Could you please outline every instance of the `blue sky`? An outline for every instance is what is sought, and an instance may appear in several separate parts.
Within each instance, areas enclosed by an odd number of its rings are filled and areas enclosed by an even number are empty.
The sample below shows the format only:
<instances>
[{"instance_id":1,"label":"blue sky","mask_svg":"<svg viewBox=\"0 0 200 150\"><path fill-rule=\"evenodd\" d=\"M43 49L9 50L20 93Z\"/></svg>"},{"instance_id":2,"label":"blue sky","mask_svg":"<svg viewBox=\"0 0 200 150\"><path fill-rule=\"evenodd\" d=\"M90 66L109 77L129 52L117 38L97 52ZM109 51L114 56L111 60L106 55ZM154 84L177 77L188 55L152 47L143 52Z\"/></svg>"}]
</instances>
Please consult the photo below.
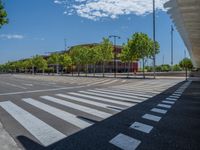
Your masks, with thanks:
<instances>
[{"instance_id":1,"label":"blue sky","mask_svg":"<svg viewBox=\"0 0 200 150\"><path fill-rule=\"evenodd\" d=\"M67 38L67 46L86 43L97 43L101 41L102 37L106 37L112 34L119 35L122 39L118 40L118 44L122 44L135 32L142 32L146 33L152 38L152 25L151 2L150 0L126 0L126 2L123 0L28 0L14 0L10 1L4 1L9 19L9 24L0 29L0 63L6 63L4 62L30 57L37 54L46 54L49 52L64 50L64 39ZM164 56L164 63L170 63L170 31L171 21L169 17L163 9L162 5L165 0L156 0L157 11L156 18L156 39L160 44L160 53L157 57L157 63L162 65ZM184 57L184 51L186 48L179 35L175 29L174 38L174 62L177 63Z\"/></svg>"}]
</instances>

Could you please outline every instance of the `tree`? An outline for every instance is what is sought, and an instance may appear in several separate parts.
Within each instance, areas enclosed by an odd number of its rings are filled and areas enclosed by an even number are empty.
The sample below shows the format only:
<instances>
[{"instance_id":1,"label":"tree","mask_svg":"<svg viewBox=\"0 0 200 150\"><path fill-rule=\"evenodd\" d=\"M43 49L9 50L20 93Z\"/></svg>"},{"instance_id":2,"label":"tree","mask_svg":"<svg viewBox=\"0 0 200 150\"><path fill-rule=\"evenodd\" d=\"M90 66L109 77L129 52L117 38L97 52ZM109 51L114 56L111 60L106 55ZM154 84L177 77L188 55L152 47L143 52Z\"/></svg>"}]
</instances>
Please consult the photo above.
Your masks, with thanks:
<instances>
[{"instance_id":1,"label":"tree","mask_svg":"<svg viewBox=\"0 0 200 150\"><path fill-rule=\"evenodd\" d=\"M187 58L183 58L185 59L181 60L179 64L181 68L185 69L186 81L187 79L187 71L192 69L193 67L193 65L191 59Z\"/></svg>"},{"instance_id":2,"label":"tree","mask_svg":"<svg viewBox=\"0 0 200 150\"><path fill-rule=\"evenodd\" d=\"M101 42L99 51L100 53L99 52L101 63L102 61L102 66L103 78L105 75L105 64L107 61L111 61L113 58L113 51L114 49L112 44L108 38L103 38L103 41Z\"/></svg>"},{"instance_id":3,"label":"tree","mask_svg":"<svg viewBox=\"0 0 200 150\"><path fill-rule=\"evenodd\" d=\"M179 64L175 64L173 67L173 71L181 71L181 68Z\"/></svg>"},{"instance_id":4,"label":"tree","mask_svg":"<svg viewBox=\"0 0 200 150\"><path fill-rule=\"evenodd\" d=\"M137 56L132 46L132 41L130 40L128 40L127 44L123 44L122 53L121 51L120 57L121 61L125 63L129 62L128 63L128 72L127 77L129 77L130 69L130 65L132 62L133 61L137 59Z\"/></svg>"},{"instance_id":5,"label":"tree","mask_svg":"<svg viewBox=\"0 0 200 150\"><path fill-rule=\"evenodd\" d=\"M35 55L37 56L33 57L33 65L37 68L37 72L38 70L42 70L43 74L45 72L43 71L47 68L48 64L47 66L47 61L41 56Z\"/></svg>"},{"instance_id":6,"label":"tree","mask_svg":"<svg viewBox=\"0 0 200 150\"><path fill-rule=\"evenodd\" d=\"M72 63L77 66L78 70L78 76L80 76L80 72L81 58L81 46L76 46L72 48L70 52L71 60L72 58Z\"/></svg>"},{"instance_id":7,"label":"tree","mask_svg":"<svg viewBox=\"0 0 200 150\"><path fill-rule=\"evenodd\" d=\"M51 65L56 66L56 72L58 75L59 71L59 54L55 53L51 54L47 61L48 61L48 64ZM53 68L54 70L54 67ZM53 72L54 72L54 71L53 70Z\"/></svg>"},{"instance_id":8,"label":"tree","mask_svg":"<svg viewBox=\"0 0 200 150\"><path fill-rule=\"evenodd\" d=\"M170 71L170 67L171 68L169 64L165 64L161 65L161 71L166 72Z\"/></svg>"},{"instance_id":9,"label":"tree","mask_svg":"<svg viewBox=\"0 0 200 150\"><path fill-rule=\"evenodd\" d=\"M0 28L5 24L9 23L8 22L6 10L5 10L1 0L0 1Z\"/></svg>"},{"instance_id":10,"label":"tree","mask_svg":"<svg viewBox=\"0 0 200 150\"><path fill-rule=\"evenodd\" d=\"M97 46L90 47L88 50L88 56L89 64L92 64L93 66L93 76L95 76L96 70L96 64L100 62L101 60L100 52L101 50L101 46L97 45Z\"/></svg>"},{"instance_id":11,"label":"tree","mask_svg":"<svg viewBox=\"0 0 200 150\"><path fill-rule=\"evenodd\" d=\"M132 40L131 45L131 50L132 48L135 52L135 56L136 54L137 58L142 59L143 63L143 76L145 79L145 59L152 58L153 58L154 54L160 53L159 52L159 46L158 42L156 42L155 46L155 52L153 47L154 43L153 40L149 38L147 34L141 33L134 33L136 34L132 35L131 42Z\"/></svg>"},{"instance_id":12,"label":"tree","mask_svg":"<svg viewBox=\"0 0 200 150\"><path fill-rule=\"evenodd\" d=\"M62 74L63 72L64 68L66 71L68 67L72 65L72 61L71 57L67 54L64 54L60 55L59 63L62 67Z\"/></svg>"}]
</instances>

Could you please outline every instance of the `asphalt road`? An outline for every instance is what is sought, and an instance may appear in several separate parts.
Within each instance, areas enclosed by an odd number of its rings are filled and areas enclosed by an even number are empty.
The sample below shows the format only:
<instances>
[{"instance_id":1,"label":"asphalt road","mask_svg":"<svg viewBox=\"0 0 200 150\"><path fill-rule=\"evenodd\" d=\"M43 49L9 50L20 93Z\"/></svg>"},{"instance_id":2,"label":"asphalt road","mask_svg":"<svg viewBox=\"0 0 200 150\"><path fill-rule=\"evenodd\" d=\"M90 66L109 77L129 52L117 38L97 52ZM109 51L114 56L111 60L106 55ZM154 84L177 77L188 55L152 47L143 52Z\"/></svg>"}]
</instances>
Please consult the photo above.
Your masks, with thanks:
<instances>
[{"instance_id":1,"label":"asphalt road","mask_svg":"<svg viewBox=\"0 0 200 150\"><path fill-rule=\"evenodd\" d=\"M170 88L183 81L180 79L160 79L154 80L150 79L144 80L136 79L132 80L126 79L102 78L95 78L59 77L29 76L21 75L0 75L0 120L4 128L13 138L19 147L23 149L34 150L49 148L50 149L55 148L55 143L57 143L67 139L80 131L86 131L105 120L110 119L134 106L140 106L136 104L142 103L151 99ZM106 129L102 129L102 133L105 134ZM80 138L79 140L85 140Z\"/></svg>"}]
</instances>

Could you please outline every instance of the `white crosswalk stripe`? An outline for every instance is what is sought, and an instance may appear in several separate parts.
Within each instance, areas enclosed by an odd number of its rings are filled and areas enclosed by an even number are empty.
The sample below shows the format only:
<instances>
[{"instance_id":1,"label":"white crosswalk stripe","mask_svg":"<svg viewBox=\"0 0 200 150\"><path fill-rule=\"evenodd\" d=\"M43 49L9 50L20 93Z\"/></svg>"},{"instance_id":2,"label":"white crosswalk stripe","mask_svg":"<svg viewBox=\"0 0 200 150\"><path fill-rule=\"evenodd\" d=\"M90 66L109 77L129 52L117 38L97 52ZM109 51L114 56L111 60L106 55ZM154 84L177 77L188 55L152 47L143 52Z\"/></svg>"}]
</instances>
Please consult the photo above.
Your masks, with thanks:
<instances>
[{"instance_id":1,"label":"white crosswalk stripe","mask_svg":"<svg viewBox=\"0 0 200 150\"><path fill-rule=\"evenodd\" d=\"M122 94L119 94L111 92L106 92L98 90L88 90L88 91L100 93L105 94L118 96L125 97L138 99L142 100L146 100L147 98L135 96ZM142 101L137 101L140 102Z\"/></svg>"},{"instance_id":2,"label":"white crosswalk stripe","mask_svg":"<svg viewBox=\"0 0 200 150\"><path fill-rule=\"evenodd\" d=\"M63 111L54 107L51 106L38 101L31 98L26 98L28 99L21 99L24 101L27 103L28 103L36 107L53 115L71 124L73 124L73 125L83 129L84 128L88 127L88 126L92 125L92 124L78 118L74 115L65 111Z\"/></svg>"},{"instance_id":3,"label":"white crosswalk stripe","mask_svg":"<svg viewBox=\"0 0 200 150\"><path fill-rule=\"evenodd\" d=\"M53 97L49 96L41 96L41 98L42 98L49 101L60 104L65 106L70 107L74 109L76 109L87 113L93 115L97 116L101 118L105 118L104 119L109 117L113 115L105 112L104 112L94 109L84 106L69 102Z\"/></svg>"},{"instance_id":4,"label":"white crosswalk stripe","mask_svg":"<svg viewBox=\"0 0 200 150\"><path fill-rule=\"evenodd\" d=\"M152 95L140 94L132 92L129 92L121 90L115 89L116 90L102 89L96 89L96 90L109 92L114 93L120 93L124 94L129 95L139 96L149 98L154 97Z\"/></svg>"},{"instance_id":5,"label":"white crosswalk stripe","mask_svg":"<svg viewBox=\"0 0 200 150\"><path fill-rule=\"evenodd\" d=\"M65 135L58 131L41 120L37 118L28 112L24 110L10 101L5 101L7 102L0 102L0 106L3 108L16 120L28 131L45 146L47 146L56 142L66 137Z\"/></svg>"},{"instance_id":6,"label":"white crosswalk stripe","mask_svg":"<svg viewBox=\"0 0 200 150\"><path fill-rule=\"evenodd\" d=\"M135 105L131 103L118 101L104 98L100 97L94 96L83 94L71 92L69 92L69 94L83 97L94 99L100 101L102 101L111 103L120 105L125 106L127 106L130 107Z\"/></svg>"},{"instance_id":7,"label":"white crosswalk stripe","mask_svg":"<svg viewBox=\"0 0 200 150\"><path fill-rule=\"evenodd\" d=\"M111 105L103 103L97 102L90 100L85 99L77 97L64 94L55 94L58 96L69 99L75 101L85 103L96 106L104 108L113 110L119 112L117 111L122 110L125 108L114 106L115 105Z\"/></svg>"},{"instance_id":8,"label":"white crosswalk stripe","mask_svg":"<svg viewBox=\"0 0 200 150\"><path fill-rule=\"evenodd\" d=\"M107 94L102 94L94 92L82 91L78 91L81 93L92 95L103 97L115 99L125 101L135 102L138 103L142 101L140 100L134 100L129 98L125 98L121 96L117 96L107 95L109 94L105 95Z\"/></svg>"}]
</instances>

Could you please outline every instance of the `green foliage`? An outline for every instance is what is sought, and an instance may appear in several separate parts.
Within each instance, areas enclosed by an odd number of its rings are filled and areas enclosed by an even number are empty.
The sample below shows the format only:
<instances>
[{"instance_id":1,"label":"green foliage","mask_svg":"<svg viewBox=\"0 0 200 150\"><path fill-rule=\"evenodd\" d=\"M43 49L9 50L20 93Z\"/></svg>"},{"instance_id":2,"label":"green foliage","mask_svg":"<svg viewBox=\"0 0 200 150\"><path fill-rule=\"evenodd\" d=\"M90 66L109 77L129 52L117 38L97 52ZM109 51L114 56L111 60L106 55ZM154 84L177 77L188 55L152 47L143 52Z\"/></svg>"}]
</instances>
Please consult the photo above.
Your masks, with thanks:
<instances>
[{"instance_id":1,"label":"green foliage","mask_svg":"<svg viewBox=\"0 0 200 150\"><path fill-rule=\"evenodd\" d=\"M165 64L161 65L161 71L163 72L167 72L171 70L171 66L168 64Z\"/></svg>"},{"instance_id":2,"label":"green foliage","mask_svg":"<svg viewBox=\"0 0 200 150\"><path fill-rule=\"evenodd\" d=\"M48 65L47 66L47 61L41 56L36 55L35 57L34 55L32 62L33 62L33 66L34 66L39 70L43 70L43 72L45 68L46 69Z\"/></svg>"},{"instance_id":3,"label":"green foliage","mask_svg":"<svg viewBox=\"0 0 200 150\"><path fill-rule=\"evenodd\" d=\"M111 61L113 58L113 50L114 50L113 46L111 42L108 38L103 38L103 40L100 45L99 50L100 59L102 62Z\"/></svg>"},{"instance_id":4,"label":"green foliage","mask_svg":"<svg viewBox=\"0 0 200 150\"><path fill-rule=\"evenodd\" d=\"M72 61L71 57L67 54L61 54L59 57L59 64L63 66L63 68L66 68L72 65Z\"/></svg>"},{"instance_id":5,"label":"green foliage","mask_svg":"<svg viewBox=\"0 0 200 150\"><path fill-rule=\"evenodd\" d=\"M186 69L187 69L191 70L193 67L192 61L188 58L183 58L185 59L181 60L179 64L181 68Z\"/></svg>"},{"instance_id":6,"label":"green foliage","mask_svg":"<svg viewBox=\"0 0 200 150\"><path fill-rule=\"evenodd\" d=\"M173 66L173 71L181 71L182 70L179 64L177 64Z\"/></svg>"},{"instance_id":7,"label":"green foliage","mask_svg":"<svg viewBox=\"0 0 200 150\"><path fill-rule=\"evenodd\" d=\"M59 63L59 54L55 53L53 54L51 54L47 61L49 65L58 65Z\"/></svg>"},{"instance_id":8,"label":"green foliage","mask_svg":"<svg viewBox=\"0 0 200 150\"><path fill-rule=\"evenodd\" d=\"M7 14L5 10L1 0L0 1L0 29L3 25L8 23Z\"/></svg>"}]
</instances>

